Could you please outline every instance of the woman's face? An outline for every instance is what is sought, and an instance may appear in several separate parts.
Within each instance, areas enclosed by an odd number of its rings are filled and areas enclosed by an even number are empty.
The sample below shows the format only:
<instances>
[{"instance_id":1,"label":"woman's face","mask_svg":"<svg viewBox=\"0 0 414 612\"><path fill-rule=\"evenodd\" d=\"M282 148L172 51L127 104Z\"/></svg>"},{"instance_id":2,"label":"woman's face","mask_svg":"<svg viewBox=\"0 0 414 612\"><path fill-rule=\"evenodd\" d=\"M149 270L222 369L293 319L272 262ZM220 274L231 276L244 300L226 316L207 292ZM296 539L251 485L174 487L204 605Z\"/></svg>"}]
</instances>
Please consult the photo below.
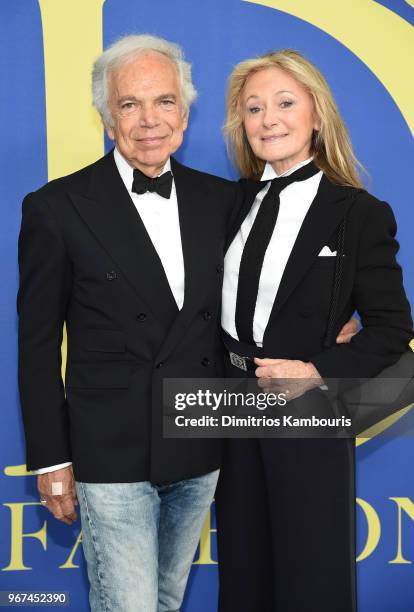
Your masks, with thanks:
<instances>
[{"instance_id":1,"label":"woman's face","mask_svg":"<svg viewBox=\"0 0 414 612\"><path fill-rule=\"evenodd\" d=\"M311 142L313 130L320 130L320 122L315 110L313 99L306 89L285 71L277 67L271 67L259 71L248 77L241 96L243 122L247 138L253 151L258 158L270 163L278 175L311 156Z\"/></svg>"}]
</instances>

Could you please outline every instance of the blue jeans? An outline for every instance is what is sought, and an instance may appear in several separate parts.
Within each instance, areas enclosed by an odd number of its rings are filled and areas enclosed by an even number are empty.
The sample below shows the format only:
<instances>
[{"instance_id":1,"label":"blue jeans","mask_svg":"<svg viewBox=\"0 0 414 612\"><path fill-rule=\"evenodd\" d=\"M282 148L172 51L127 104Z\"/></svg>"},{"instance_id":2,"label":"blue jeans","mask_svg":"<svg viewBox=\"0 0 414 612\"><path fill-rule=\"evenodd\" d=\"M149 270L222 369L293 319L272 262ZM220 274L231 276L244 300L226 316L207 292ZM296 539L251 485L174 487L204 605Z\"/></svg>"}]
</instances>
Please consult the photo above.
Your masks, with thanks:
<instances>
[{"instance_id":1,"label":"blue jeans","mask_svg":"<svg viewBox=\"0 0 414 612\"><path fill-rule=\"evenodd\" d=\"M186 584L204 521L214 495L219 472L217 470L206 475L163 485L154 485L149 482L125 483L88 483L76 482L81 514L83 533L82 539L90 584L90 603L92 612L178 612L183 598Z\"/></svg>"}]
</instances>

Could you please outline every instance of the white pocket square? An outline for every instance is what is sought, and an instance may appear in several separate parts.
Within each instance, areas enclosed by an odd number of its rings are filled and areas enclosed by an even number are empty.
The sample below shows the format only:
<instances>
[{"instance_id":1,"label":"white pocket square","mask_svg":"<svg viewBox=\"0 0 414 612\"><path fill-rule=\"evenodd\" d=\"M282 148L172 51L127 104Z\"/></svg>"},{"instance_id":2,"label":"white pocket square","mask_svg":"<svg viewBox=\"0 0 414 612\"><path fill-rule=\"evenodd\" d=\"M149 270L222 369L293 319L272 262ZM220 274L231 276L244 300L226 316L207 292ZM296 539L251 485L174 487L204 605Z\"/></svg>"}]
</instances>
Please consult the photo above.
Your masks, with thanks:
<instances>
[{"instance_id":1,"label":"white pocket square","mask_svg":"<svg viewBox=\"0 0 414 612\"><path fill-rule=\"evenodd\" d=\"M332 257L337 255L337 251L331 251L329 247L328 246L324 246L320 252L318 256L328 257Z\"/></svg>"}]
</instances>

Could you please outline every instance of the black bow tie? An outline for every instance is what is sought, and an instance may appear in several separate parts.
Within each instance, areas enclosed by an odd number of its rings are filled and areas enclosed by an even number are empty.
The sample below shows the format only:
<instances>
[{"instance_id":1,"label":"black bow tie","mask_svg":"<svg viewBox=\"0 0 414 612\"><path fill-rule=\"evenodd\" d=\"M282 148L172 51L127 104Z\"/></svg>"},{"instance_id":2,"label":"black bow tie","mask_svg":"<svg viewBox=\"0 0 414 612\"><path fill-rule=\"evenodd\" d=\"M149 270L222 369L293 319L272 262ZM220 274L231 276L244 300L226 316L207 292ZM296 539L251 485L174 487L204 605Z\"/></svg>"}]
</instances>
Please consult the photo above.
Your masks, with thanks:
<instances>
[{"instance_id":1,"label":"black bow tie","mask_svg":"<svg viewBox=\"0 0 414 612\"><path fill-rule=\"evenodd\" d=\"M168 199L170 198L172 186L172 179L173 179L171 171L166 172L160 176L152 178L147 176L138 169L134 169L133 174L132 192L139 194L143 194L147 192L156 192L161 196Z\"/></svg>"}]
</instances>

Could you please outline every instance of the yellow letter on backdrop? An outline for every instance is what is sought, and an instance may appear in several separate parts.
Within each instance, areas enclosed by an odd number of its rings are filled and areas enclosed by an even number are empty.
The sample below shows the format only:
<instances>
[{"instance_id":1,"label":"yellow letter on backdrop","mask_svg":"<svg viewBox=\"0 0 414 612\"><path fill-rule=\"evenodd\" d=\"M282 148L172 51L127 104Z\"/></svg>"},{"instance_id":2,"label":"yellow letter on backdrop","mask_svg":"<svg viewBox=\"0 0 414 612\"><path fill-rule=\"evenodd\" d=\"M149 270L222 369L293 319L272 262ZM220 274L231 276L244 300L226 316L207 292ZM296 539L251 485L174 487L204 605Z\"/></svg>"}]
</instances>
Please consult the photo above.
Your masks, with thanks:
<instances>
[{"instance_id":1,"label":"yellow letter on backdrop","mask_svg":"<svg viewBox=\"0 0 414 612\"><path fill-rule=\"evenodd\" d=\"M198 560L194 561L194 565L204 565L217 564L217 562L212 559L211 552L211 533L217 532L215 528L211 528L211 510L209 510L202 531L200 541L200 552Z\"/></svg>"},{"instance_id":2,"label":"yellow letter on backdrop","mask_svg":"<svg viewBox=\"0 0 414 612\"><path fill-rule=\"evenodd\" d=\"M49 180L71 173L96 160L104 154L103 130L98 115L92 106L91 89L91 70L93 62L102 51L102 8L104 0L39 0L42 20L44 55L48 164L48 176ZM62 349L62 376L64 377L66 362L66 330L64 330Z\"/></svg>"},{"instance_id":3,"label":"yellow letter on backdrop","mask_svg":"<svg viewBox=\"0 0 414 612\"><path fill-rule=\"evenodd\" d=\"M42 18L45 74L48 165L48 175L50 180L77 170L101 157L103 153L103 131L97 114L91 105L91 70L93 62L102 50L102 8L104 0L39 0Z\"/></svg>"},{"instance_id":4,"label":"yellow letter on backdrop","mask_svg":"<svg viewBox=\"0 0 414 612\"><path fill-rule=\"evenodd\" d=\"M40 506L40 502L29 502L27 503L7 503L2 505L9 507L11 514L11 543L10 564L1 571L6 571L29 570L33 568L24 565L23 556L23 546L24 538L34 538L40 541L45 551L47 547L46 532L46 522L45 520L42 527L39 531L32 533L23 533L23 516L24 508L28 506Z\"/></svg>"},{"instance_id":5,"label":"yellow letter on backdrop","mask_svg":"<svg viewBox=\"0 0 414 612\"><path fill-rule=\"evenodd\" d=\"M82 541L82 531L81 531L78 536L74 545L70 553L68 558L63 565L59 566L59 569L75 569L79 568L79 566L74 564L73 561L74 556L77 551L79 546Z\"/></svg>"},{"instance_id":6,"label":"yellow letter on backdrop","mask_svg":"<svg viewBox=\"0 0 414 612\"><path fill-rule=\"evenodd\" d=\"M404 511L411 520L414 520L414 504L409 498L405 497L390 497L389 499L395 502L397 506L398 510L398 531L397 552L396 557L388 562L391 564L411 564L412 561L405 559L402 552L402 511Z\"/></svg>"},{"instance_id":7,"label":"yellow letter on backdrop","mask_svg":"<svg viewBox=\"0 0 414 612\"><path fill-rule=\"evenodd\" d=\"M366 517L368 530L367 540L364 548L356 560L358 562L364 560L369 557L376 548L379 542L381 534L381 525L379 517L372 505L360 498L356 498L356 501L363 511Z\"/></svg>"}]
</instances>

